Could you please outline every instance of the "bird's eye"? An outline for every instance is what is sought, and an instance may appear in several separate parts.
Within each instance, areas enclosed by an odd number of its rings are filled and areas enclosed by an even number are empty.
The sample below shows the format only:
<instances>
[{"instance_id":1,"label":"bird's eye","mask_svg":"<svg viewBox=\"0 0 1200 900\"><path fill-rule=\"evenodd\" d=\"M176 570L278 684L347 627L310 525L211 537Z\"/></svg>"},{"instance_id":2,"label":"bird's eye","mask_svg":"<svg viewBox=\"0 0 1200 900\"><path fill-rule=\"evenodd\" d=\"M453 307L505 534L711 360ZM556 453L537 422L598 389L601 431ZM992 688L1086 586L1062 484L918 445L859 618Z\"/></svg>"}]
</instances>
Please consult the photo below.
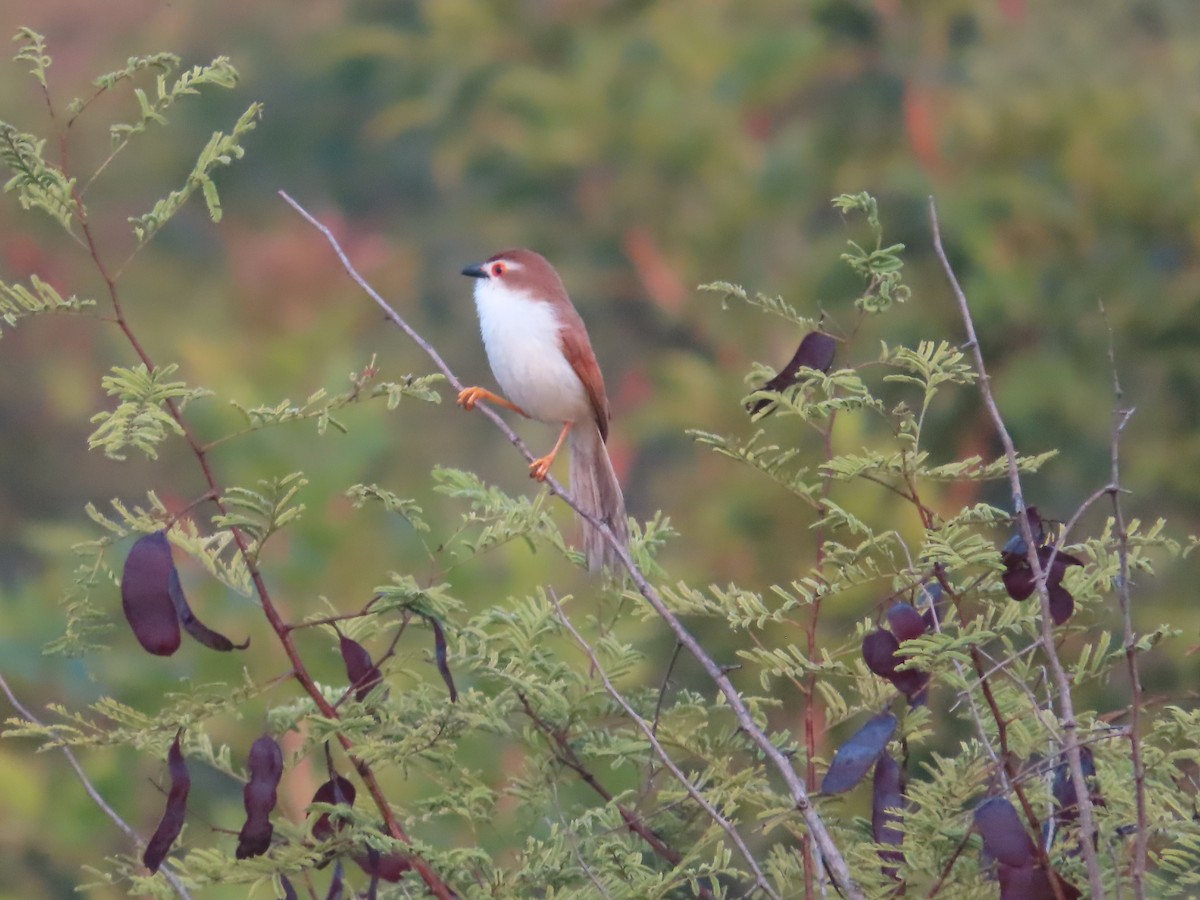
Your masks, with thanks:
<instances>
[{"instance_id":1,"label":"bird's eye","mask_svg":"<svg viewBox=\"0 0 1200 900\"><path fill-rule=\"evenodd\" d=\"M506 265L502 262L497 262L492 265L491 270L493 277L501 277L506 271Z\"/></svg>"}]
</instances>

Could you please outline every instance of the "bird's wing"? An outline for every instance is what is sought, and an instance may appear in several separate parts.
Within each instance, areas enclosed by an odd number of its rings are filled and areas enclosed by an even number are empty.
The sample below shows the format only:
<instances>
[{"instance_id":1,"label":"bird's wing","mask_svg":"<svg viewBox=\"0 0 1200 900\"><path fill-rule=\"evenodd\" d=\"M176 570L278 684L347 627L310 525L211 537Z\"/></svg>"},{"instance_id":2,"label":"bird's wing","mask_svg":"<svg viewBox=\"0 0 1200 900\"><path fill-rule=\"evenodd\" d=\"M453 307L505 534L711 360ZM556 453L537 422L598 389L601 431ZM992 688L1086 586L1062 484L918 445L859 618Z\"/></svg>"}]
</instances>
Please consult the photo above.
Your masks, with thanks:
<instances>
[{"instance_id":1,"label":"bird's wing","mask_svg":"<svg viewBox=\"0 0 1200 900\"><path fill-rule=\"evenodd\" d=\"M559 335L563 353L582 383L588 395L594 418L602 438L606 441L610 416L609 407L602 374L580 319L578 328L560 329Z\"/></svg>"}]
</instances>

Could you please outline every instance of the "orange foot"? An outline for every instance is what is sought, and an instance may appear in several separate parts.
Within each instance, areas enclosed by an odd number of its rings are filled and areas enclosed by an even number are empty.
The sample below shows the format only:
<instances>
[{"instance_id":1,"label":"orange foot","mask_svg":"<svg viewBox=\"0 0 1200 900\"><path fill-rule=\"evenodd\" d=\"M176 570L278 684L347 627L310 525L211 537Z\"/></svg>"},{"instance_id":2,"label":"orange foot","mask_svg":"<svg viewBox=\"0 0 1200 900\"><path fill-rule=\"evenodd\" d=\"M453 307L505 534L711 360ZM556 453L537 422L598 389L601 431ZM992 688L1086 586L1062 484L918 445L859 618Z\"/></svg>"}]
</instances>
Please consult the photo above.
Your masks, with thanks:
<instances>
[{"instance_id":1,"label":"orange foot","mask_svg":"<svg viewBox=\"0 0 1200 900\"><path fill-rule=\"evenodd\" d=\"M478 401L487 401L499 406L509 409L529 419L529 414L520 407L482 387L474 386L463 389L457 397L457 403L467 411L473 410Z\"/></svg>"},{"instance_id":2,"label":"orange foot","mask_svg":"<svg viewBox=\"0 0 1200 900\"><path fill-rule=\"evenodd\" d=\"M529 468L531 477L539 481L544 481L556 457L573 425L573 422L566 422L554 447L547 455L533 461Z\"/></svg>"},{"instance_id":3,"label":"orange foot","mask_svg":"<svg viewBox=\"0 0 1200 900\"><path fill-rule=\"evenodd\" d=\"M536 460L529 465L530 477L538 481L544 481L547 476L557 454L553 452Z\"/></svg>"}]
</instances>

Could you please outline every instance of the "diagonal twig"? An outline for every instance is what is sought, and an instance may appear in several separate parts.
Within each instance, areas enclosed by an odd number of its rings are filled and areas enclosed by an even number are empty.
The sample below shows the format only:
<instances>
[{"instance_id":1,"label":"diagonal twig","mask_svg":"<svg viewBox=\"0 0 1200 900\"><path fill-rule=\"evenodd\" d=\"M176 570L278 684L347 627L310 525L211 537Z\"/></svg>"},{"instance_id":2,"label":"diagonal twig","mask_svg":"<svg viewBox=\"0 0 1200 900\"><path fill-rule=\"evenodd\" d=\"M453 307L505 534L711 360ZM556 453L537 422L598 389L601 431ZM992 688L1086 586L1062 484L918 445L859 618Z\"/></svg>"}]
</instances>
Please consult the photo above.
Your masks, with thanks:
<instances>
[{"instance_id":1,"label":"diagonal twig","mask_svg":"<svg viewBox=\"0 0 1200 900\"><path fill-rule=\"evenodd\" d=\"M776 900L781 900L762 872L755 858L732 823L710 803L700 790L673 760L659 741L651 725L637 712L609 678L592 646L575 627L562 608L556 596L552 590L548 595L556 611L558 620L571 635L588 657L593 671L599 675L606 690L644 734L653 749L667 768L687 792L724 831L742 854L755 877L757 886L768 896Z\"/></svg>"},{"instance_id":2,"label":"diagonal twig","mask_svg":"<svg viewBox=\"0 0 1200 900\"><path fill-rule=\"evenodd\" d=\"M64 744L60 749L76 773L86 792L93 801L110 820L139 848L145 848L146 842L105 800L90 780L72 749ZM26 707L17 698L5 678L0 674L0 688L18 713L29 722L41 727L43 723ZM191 896L177 874L165 863L159 870L179 896L185 900L191 900Z\"/></svg>"},{"instance_id":3,"label":"diagonal twig","mask_svg":"<svg viewBox=\"0 0 1200 900\"><path fill-rule=\"evenodd\" d=\"M1028 561L1034 576L1040 603L1041 642L1056 686L1068 766L1078 800L1080 840L1093 900L1102 900L1106 895L1098 857L1092 839L1096 831L1091 791L1083 772L1078 737L1078 724L1075 713L1069 678L1055 647L1045 569L1039 560L1022 490L1016 450L994 397L966 296L951 266L943 246L935 203L932 195L928 201L934 249L954 294L972 352L982 397L1004 450L1017 521L1022 536L1026 543Z\"/></svg>"}]
</instances>

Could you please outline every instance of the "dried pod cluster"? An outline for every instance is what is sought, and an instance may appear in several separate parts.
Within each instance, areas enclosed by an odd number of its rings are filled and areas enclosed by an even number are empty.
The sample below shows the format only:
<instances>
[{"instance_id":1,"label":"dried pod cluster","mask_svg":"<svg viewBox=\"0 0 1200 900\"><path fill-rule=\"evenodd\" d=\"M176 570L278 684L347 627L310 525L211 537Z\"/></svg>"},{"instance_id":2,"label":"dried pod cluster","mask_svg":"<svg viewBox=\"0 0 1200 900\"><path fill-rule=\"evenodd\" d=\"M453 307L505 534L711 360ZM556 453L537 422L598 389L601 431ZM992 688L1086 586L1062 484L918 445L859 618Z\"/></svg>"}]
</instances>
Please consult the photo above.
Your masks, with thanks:
<instances>
[{"instance_id":1,"label":"dried pod cluster","mask_svg":"<svg viewBox=\"0 0 1200 900\"><path fill-rule=\"evenodd\" d=\"M122 608L137 640L150 653L162 656L172 655L180 645L180 627L204 646L220 651L243 650L249 645L249 639L239 644L204 625L195 615L186 600L165 531L160 530L143 536L135 542L126 559L121 580Z\"/></svg>"},{"instance_id":2,"label":"dried pod cluster","mask_svg":"<svg viewBox=\"0 0 1200 900\"><path fill-rule=\"evenodd\" d=\"M1074 612L1074 597L1061 583L1068 567L1084 565L1077 557L1056 548L1053 542L1047 542L1043 523L1036 507L1028 507L1026 512L1036 547L1037 558L1045 576L1052 619L1056 625L1063 625ZM1010 538L1002 551L1002 560L1006 568L1001 578L1008 594L1013 600L1022 601L1031 596L1037 588L1035 575L1029 563L1027 543L1019 531Z\"/></svg>"},{"instance_id":3,"label":"dried pod cluster","mask_svg":"<svg viewBox=\"0 0 1200 900\"><path fill-rule=\"evenodd\" d=\"M929 673L915 669L898 669L905 660L899 654L901 643L932 631L933 621L931 613L921 614L909 603L896 603L888 610L887 617L890 630L879 628L867 634L862 641L862 655L871 672L889 681L915 705L924 701L930 681Z\"/></svg>"}]
</instances>

